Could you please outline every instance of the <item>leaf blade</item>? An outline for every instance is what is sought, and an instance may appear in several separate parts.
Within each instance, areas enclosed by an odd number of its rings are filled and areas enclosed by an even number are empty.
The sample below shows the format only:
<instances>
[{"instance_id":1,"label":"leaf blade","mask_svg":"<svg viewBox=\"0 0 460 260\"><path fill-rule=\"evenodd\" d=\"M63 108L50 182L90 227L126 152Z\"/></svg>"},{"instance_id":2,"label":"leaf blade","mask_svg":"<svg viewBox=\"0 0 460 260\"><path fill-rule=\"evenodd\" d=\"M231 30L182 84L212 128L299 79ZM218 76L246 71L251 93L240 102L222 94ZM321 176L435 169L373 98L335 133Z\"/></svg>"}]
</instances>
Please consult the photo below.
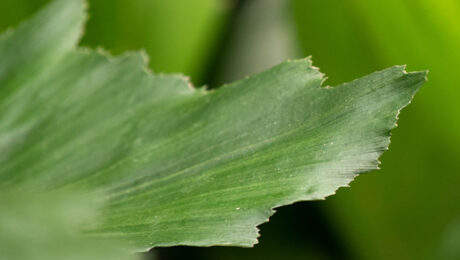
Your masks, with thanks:
<instances>
[{"instance_id":1,"label":"leaf blade","mask_svg":"<svg viewBox=\"0 0 460 260\"><path fill-rule=\"evenodd\" d=\"M389 131L394 128L398 111L407 105L425 80L426 72L406 73L402 66L393 67L336 87L321 87L324 77L311 63L310 59L288 61L249 78L224 86L216 91L195 90L180 75L158 75L146 73L143 54L131 53L114 58L89 50L73 50L69 47L52 65L43 67L41 61L31 57L20 62L42 68L42 74L32 74L28 84L22 84L15 95L8 95L3 101L0 134L1 164L0 185L35 190L66 189L83 189L105 194L101 199L107 205L99 227L87 232L125 239L141 250L156 246L185 245L228 245L251 246L257 242L258 232L257 225L267 221L274 212L273 208L303 200L321 199L334 193L337 188L347 185L357 174L378 168L378 156L389 146ZM70 0L58 0L56 6L65 6ZM14 38L1 40L0 44L15 42ZM74 16L84 19L79 10L75 10ZM0 78L8 86L10 79Z\"/></svg>"}]
</instances>

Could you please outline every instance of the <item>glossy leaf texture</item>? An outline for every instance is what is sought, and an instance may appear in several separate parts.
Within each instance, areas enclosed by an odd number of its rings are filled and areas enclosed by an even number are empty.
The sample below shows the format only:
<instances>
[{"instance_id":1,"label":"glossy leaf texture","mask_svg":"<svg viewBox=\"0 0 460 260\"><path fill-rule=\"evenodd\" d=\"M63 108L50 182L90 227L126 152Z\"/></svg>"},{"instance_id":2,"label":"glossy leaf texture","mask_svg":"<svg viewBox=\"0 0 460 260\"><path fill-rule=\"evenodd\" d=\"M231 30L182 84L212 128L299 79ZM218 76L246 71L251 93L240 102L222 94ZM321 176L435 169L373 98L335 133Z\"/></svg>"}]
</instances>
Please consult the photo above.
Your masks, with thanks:
<instances>
[{"instance_id":1,"label":"glossy leaf texture","mask_svg":"<svg viewBox=\"0 0 460 260\"><path fill-rule=\"evenodd\" d=\"M130 53L112 58L97 51L76 48L85 18L85 3L79 0L56 0L14 31L3 36L0 41L0 186L37 192L85 190L100 195L99 199L105 206L95 225L87 226L85 233L126 240L139 251L156 246L191 245L203 246L218 245L252 246L257 242L258 232L257 225L267 221L277 207L298 201L323 199L349 183L357 174L378 168L378 157L388 148L390 131L395 127L398 113L411 99L426 79L426 72L406 73L403 66L396 66L335 87L321 87L324 77L307 59L288 61L256 75L211 91L193 88L181 75L152 74L146 70L145 57L142 53Z\"/></svg>"}]
</instances>

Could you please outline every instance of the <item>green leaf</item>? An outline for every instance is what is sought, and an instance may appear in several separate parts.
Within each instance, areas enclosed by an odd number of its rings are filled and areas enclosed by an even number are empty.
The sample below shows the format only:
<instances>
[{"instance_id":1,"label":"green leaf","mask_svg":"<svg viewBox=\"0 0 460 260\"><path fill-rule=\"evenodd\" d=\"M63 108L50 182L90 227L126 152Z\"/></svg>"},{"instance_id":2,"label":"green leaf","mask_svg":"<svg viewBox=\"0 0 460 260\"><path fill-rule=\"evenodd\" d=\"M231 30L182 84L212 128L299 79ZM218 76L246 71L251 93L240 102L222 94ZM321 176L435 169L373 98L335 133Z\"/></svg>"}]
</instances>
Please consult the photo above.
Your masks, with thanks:
<instances>
[{"instance_id":1,"label":"green leaf","mask_svg":"<svg viewBox=\"0 0 460 260\"><path fill-rule=\"evenodd\" d=\"M179 75L153 75L145 70L145 57L138 53L130 53L117 57L109 57L99 52L74 48L84 21L84 3L80 0L57 0L26 23L0 40L0 164L0 186L36 191L63 190L93 190L105 205L99 224L86 229L87 233L125 239L141 251L155 246L186 245L228 245L251 246L257 242L258 230L256 226L266 221L274 212L273 208L299 201L322 199L349 183L358 173L378 168L378 158L389 146L389 131L394 128L398 111L408 104L426 78L426 72L406 73L403 66L393 67L336 87L320 87L325 78L311 63L310 59L288 61L257 75L222 87L214 92L194 88Z\"/></svg>"}]
</instances>

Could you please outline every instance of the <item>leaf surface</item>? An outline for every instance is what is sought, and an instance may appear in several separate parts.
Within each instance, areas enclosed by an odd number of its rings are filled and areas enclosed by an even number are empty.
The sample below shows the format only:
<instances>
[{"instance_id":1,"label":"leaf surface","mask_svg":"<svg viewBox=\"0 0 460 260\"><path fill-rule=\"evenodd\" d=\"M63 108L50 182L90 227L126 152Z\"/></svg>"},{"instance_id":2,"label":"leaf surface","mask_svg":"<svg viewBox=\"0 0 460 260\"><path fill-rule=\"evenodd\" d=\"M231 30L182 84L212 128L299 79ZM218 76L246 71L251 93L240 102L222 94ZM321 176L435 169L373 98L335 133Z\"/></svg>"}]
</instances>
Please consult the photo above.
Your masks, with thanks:
<instances>
[{"instance_id":1,"label":"leaf surface","mask_svg":"<svg viewBox=\"0 0 460 260\"><path fill-rule=\"evenodd\" d=\"M389 132L395 125L398 112L407 105L426 78L426 72L406 73L403 66L393 67L336 87L321 87L324 77L311 63L310 59L288 61L256 75L211 91L195 89L180 75L152 74L145 69L145 55L136 52L110 58L100 52L75 47L83 27L85 6L82 0L57 0L13 32L4 35L0 42L0 186L37 191L62 190L87 190L103 195L98 198L106 204L99 224L86 230L92 234L125 239L141 251L156 246L187 245L207 246L214 245L251 246L257 242L258 232L257 225L267 221L274 212L273 208L299 201L323 199L351 181L357 174L378 168L378 156L389 146Z\"/></svg>"}]
</instances>

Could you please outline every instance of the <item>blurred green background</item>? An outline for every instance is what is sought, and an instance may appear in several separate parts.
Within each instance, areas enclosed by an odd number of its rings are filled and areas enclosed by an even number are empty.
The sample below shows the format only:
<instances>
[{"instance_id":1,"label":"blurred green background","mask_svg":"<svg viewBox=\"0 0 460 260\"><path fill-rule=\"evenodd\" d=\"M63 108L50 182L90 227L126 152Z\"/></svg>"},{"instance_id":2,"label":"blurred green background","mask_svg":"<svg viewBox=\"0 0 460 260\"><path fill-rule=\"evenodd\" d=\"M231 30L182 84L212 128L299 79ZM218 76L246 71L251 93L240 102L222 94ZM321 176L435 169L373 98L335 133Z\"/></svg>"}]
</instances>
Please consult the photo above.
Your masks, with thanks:
<instances>
[{"instance_id":1,"label":"blurred green background","mask_svg":"<svg viewBox=\"0 0 460 260\"><path fill-rule=\"evenodd\" d=\"M360 176L351 184L351 188L340 189L336 195L320 202L304 202L281 208L268 224L262 224L260 244L252 249L214 247L210 248L177 247L155 249L144 257L164 259L438 259L460 259L460 163L460 89L458 77L460 73L460 0L450 0L250 0L90 0L89 19L85 35L80 42L82 46L101 47L115 54L134 49L144 49L150 56L150 68L156 72L179 72L189 76L196 86L206 85L211 88L262 70L286 59L312 55L315 65L328 75L327 85L336 85L395 64L407 64L409 70L430 70L428 83L424 86L411 105L400 114L399 127L393 132L391 148L382 158L382 170ZM0 31L16 25L43 5L48 0L0 0Z\"/></svg>"}]
</instances>

